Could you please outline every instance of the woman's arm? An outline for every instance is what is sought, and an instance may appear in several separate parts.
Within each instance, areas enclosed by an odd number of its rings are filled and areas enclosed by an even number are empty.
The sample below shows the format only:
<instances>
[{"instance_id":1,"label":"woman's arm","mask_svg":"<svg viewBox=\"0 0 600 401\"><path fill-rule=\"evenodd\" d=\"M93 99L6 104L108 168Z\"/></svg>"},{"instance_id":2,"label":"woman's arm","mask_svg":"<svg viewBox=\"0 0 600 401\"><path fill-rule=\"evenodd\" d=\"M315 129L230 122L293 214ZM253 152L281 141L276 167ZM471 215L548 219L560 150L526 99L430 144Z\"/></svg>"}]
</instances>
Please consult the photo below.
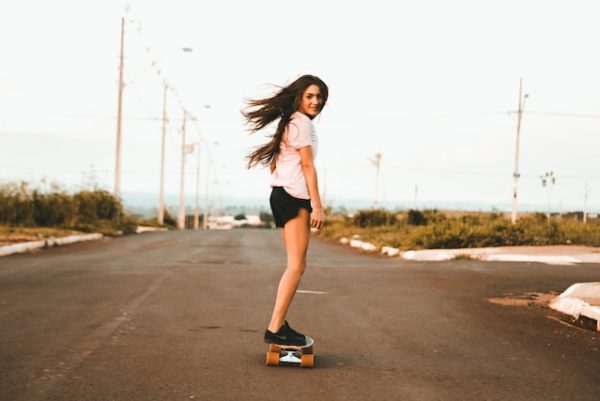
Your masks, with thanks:
<instances>
[{"instance_id":1,"label":"woman's arm","mask_svg":"<svg viewBox=\"0 0 600 401\"><path fill-rule=\"evenodd\" d=\"M322 228L325 220L325 216L320 197L318 187L318 183L316 167L314 166L312 152L312 146L306 146L298 149L301 157L301 162L302 168L307 185L312 205L313 211L311 214L310 223L312 227L318 228Z\"/></svg>"}]
</instances>

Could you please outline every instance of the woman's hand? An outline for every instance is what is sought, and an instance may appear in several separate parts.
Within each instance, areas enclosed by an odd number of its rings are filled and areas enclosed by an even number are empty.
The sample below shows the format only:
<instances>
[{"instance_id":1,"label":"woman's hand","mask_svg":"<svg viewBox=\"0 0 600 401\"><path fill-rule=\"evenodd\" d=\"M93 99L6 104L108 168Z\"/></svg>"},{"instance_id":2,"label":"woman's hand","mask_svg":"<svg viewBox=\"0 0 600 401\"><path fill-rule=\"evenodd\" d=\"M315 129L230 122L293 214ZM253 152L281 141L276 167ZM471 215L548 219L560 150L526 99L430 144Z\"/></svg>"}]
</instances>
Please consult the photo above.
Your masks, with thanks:
<instances>
[{"instance_id":1,"label":"woman's hand","mask_svg":"<svg viewBox=\"0 0 600 401\"><path fill-rule=\"evenodd\" d=\"M322 207L314 207L312 212L310 216L310 226L315 228L320 229L323 227L325 220L325 215L324 211Z\"/></svg>"}]
</instances>

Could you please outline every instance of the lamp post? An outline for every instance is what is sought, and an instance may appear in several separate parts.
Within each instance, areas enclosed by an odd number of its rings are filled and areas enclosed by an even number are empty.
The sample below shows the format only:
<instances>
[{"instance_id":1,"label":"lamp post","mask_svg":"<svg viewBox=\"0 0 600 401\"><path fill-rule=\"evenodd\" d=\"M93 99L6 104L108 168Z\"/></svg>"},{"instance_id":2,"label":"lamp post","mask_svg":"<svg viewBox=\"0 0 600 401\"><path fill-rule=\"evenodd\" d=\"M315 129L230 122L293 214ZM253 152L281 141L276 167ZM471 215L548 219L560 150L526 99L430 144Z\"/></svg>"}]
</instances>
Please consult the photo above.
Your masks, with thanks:
<instances>
[{"instance_id":1,"label":"lamp post","mask_svg":"<svg viewBox=\"0 0 600 401\"><path fill-rule=\"evenodd\" d=\"M553 171L547 172L543 175L540 175L541 182L543 187L548 187L549 192L548 211L548 212L547 216L549 220L551 216L551 205L552 187L555 185L556 181L556 177L555 177L553 172L551 172Z\"/></svg>"},{"instance_id":2,"label":"lamp post","mask_svg":"<svg viewBox=\"0 0 600 401\"><path fill-rule=\"evenodd\" d=\"M200 170L201 148L201 144L203 140L199 130L198 131L198 140L196 144L197 157L196 176L196 193L195 198L194 221L193 226L194 230L198 230L199 228L200 193ZM210 109L211 105L204 105L204 109ZM197 123L197 118L193 117L194 123Z\"/></svg>"},{"instance_id":3,"label":"lamp post","mask_svg":"<svg viewBox=\"0 0 600 401\"><path fill-rule=\"evenodd\" d=\"M184 108L183 112L182 133L182 148L181 159L180 194L178 215L177 224L178 229L183 230L185 229L185 201L184 197L185 165L185 159L186 153L191 153L193 150L192 145L186 144L186 134L185 130L186 128L186 120L188 116L188 112ZM193 48L185 47L181 49L185 53L189 53L193 51Z\"/></svg>"}]
</instances>

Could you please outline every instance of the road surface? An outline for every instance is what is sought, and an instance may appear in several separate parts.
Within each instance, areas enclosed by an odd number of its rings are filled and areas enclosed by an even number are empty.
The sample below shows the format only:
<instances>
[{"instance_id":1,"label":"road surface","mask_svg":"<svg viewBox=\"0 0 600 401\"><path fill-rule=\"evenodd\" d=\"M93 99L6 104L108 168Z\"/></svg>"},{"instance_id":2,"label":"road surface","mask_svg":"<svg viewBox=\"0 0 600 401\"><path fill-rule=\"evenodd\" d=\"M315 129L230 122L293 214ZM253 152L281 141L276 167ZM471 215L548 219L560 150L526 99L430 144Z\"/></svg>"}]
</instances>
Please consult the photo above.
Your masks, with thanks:
<instances>
[{"instance_id":1,"label":"road surface","mask_svg":"<svg viewBox=\"0 0 600 401\"><path fill-rule=\"evenodd\" d=\"M460 260L445 262L411 262L363 254L349 248L312 239L309 251L309 264L288 316L291 326L315 339L316 368L266 367L262 337L271 313L278 281L284 268L285 256L279 234L275 230L241 229L226 231L156 233L102 240L0 258L0 400L283 400L533 400L598 400L600 389L600 336L595 332L573 327L558 320L552 311L538 305L506 306L487 300L532 292L560 292L576 281L599 281L600 265L556 266L532 263L509 263Z\"/></svg>"}]
</instances>

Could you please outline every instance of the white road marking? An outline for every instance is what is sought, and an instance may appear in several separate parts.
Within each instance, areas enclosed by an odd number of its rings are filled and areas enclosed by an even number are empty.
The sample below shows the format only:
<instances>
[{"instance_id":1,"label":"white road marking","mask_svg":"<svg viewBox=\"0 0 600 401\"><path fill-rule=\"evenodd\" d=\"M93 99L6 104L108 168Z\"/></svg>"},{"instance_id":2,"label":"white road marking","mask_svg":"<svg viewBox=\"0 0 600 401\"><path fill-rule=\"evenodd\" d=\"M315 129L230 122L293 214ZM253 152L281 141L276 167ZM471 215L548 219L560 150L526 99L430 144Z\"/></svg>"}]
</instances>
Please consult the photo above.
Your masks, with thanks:
<instances>
[{"instance_id":1,"label":"white road marking","mask_svg":"<svg viewBox=\"0 0 600 401\"><path fill-rule=\"evenodd\" d=\"M318 291L304 290L297 290L297 293L317 294L327 294L327 292Z\"/></svg>"}]
</instances>

